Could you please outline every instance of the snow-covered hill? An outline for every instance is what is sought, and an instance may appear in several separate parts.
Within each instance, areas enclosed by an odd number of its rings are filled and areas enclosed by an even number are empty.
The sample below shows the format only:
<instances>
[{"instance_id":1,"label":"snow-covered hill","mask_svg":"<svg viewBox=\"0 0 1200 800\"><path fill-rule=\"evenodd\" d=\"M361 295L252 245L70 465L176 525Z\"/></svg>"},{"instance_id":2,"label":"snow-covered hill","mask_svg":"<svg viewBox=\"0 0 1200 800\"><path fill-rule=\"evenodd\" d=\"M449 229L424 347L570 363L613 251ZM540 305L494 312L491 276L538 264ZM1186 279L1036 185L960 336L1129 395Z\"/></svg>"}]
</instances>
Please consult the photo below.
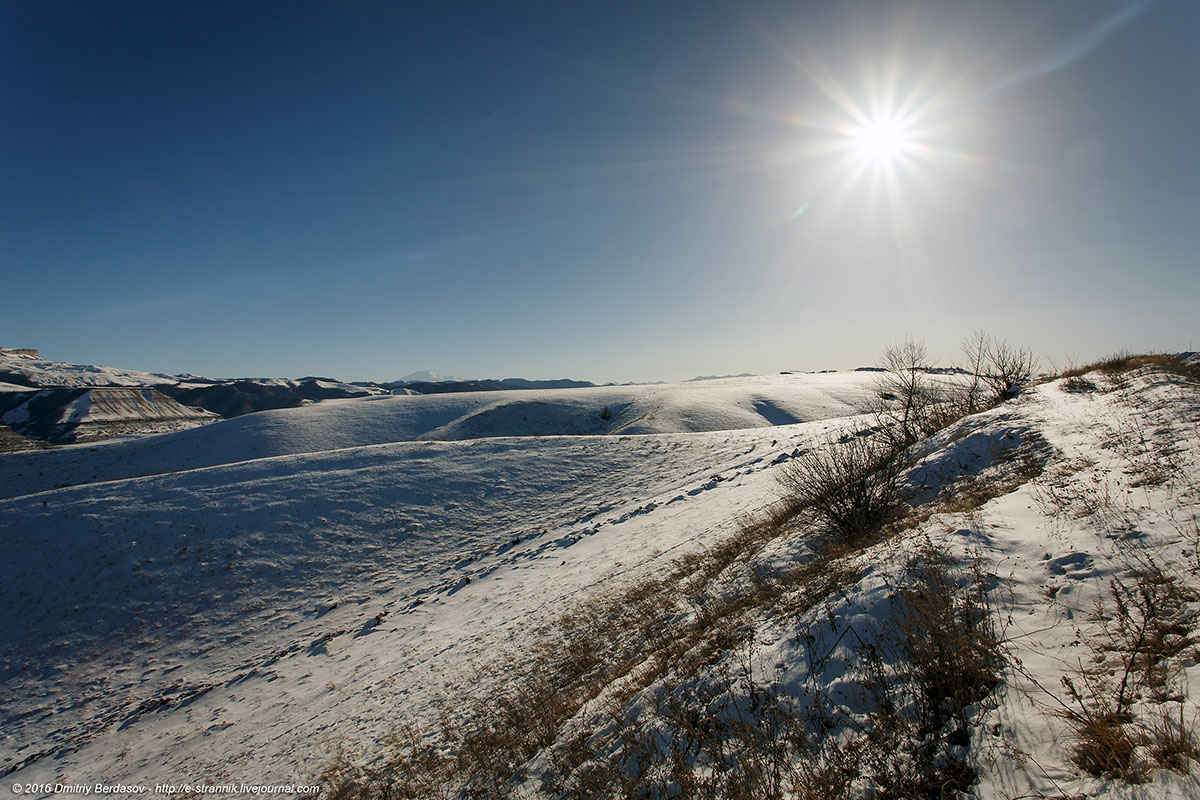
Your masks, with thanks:
<instances>
[{"instance_id":1,"label":"snow-covered hill","mask_svg":"<svg viewBox=\"0 0 1200 800\"><path fill-rule=\"evenodd\" d=\"M0 353L0 380L32 387L132 386L149 386L172 385L181 382L178 376L92 365L85 365L52 361L34 356Z\"/></svg>"},{"instance_id":2,"label":"snow-covered hill","mask_svg":"<svg viewBox=\"0 0 1200 800\"><path fill-rule=\"evenodd\" d=\"M411 650L410 677L439 672L452 627L467 625L453 658L484 658L500 630L516 630L578 591L720 532L733 508L713 516L706 495L730 495L738 485L755 487L734 505L752 513L771 499L770 469L829 420L774 428L760 412L814 417L862 408L864 386L859 375L793 376L687 386L572 391L374 398L251 415L177 434L0 457L6 493L41 492L1 502L0 540L11 564L56 564L52 583L36 569L22 570L3 586L5 693L26 699L5 717L4 761L55 770L75 747L91 769L124 775L129 754L114 762L84 744L167 719L156 712L179 705L189 717L219 698L214 718L200 727L211 735L247 712L224 697L285 671L289 688L271 704L308 694L306 673L332 634ZM453 607L467 587L487 586L488 606L461 617L425 611ZM634 425L707 432L609 436L533 435L585 428L589 434ZM290 773L299 743L283 738L277 756L262 755L265 776ZM175 759L149 742L138 770ZM471 441L414 441L448 434L506 433ZM394 716L380 705L373 725L381 735ZM433 690L424 680L395 685L403 693ZM316 695L302 701L311 715L325 703ZM160 476L121 479L148 466ZM284 714L273 723L291 728L297 721ZM86 485L43 492L64 481ZM315 689L346 679L329 674Z\"/></svg>"},{"instance_id":3,"label":"snow-covered hill","mask_svg":"<svg viewBox=\"0 0 1200 800\"><path fill-rule=\"evenodd\" d=\"M69 448L10 455L0 461L0 497L26 494L59 486L192 469L270 457L414 440L457 440L483 437L677 433L757 428L843 416L868 410L873 375L856 372L724 379L697 383L432 395L388 396L326 401L320 404L249 415L166 436L97 443L98 451Z\"/></svg>"},{"instance_id":4,"label":"snow-covered hill","mask_svg":"<svg viewBox=\"0 0 1200 800\"><path fill-rule=\"evenodd\" d=\"M455 713L488 688L488 666L515 659L573 602L666 574L674 559L720 541L779 497L778 472L862 407L866 378L838 375L730 379L678 387L623 387L518 395L369 398L253 415L178 434L0 458L0 549L9 571L0 587L0 759L11 782L251 784L311 782L341 747L368 764L398 728ZM911 540L927 537L954 553L977 552L995 583L993 602L1021 668L1008 670L994 707L981 708L969 752L982 796L1194 797L1200 790L1196 777L1157 770L1141 788L1085 776L1072 764L1059 680L1085 661L1095 602L1140 552L1194 585L1200 503L1200 392L1195 385L1148 372L1096 390L1049 383L1004 406L963 420L927 444L924 464L911 477L913 503L969 476L988 476L1003 492L917 516ZM876 622L911 549L904 539L862 553L862 574L839 594L805 613L761 618L745 659L758 679L793 688L818 679L830 698L855 690L846 666L854 639ZM1196 715L1200 668L1192 658L1172 680L1187 720ZM804 549L799 531L770 550L764 569Z\"/></svg>"},{"instance_id":5,"label":"snow-covered hill","mask_svg":"<svg viewBox=\"0 0 1200 800\"><path fill-rule=\"evenodd\" d=\"M212 421L217 416L228 418L261 410L294 407L323 400L388 394L388 390L374 385L355 385L320 377L231 379L215 381L190 375L176 376L50 361L29 353L0 351L0 430L0 451L37 448L41 442L59 443L94 440L116 436L153 434L185 429Z\"/></svg>"}]
</instances>

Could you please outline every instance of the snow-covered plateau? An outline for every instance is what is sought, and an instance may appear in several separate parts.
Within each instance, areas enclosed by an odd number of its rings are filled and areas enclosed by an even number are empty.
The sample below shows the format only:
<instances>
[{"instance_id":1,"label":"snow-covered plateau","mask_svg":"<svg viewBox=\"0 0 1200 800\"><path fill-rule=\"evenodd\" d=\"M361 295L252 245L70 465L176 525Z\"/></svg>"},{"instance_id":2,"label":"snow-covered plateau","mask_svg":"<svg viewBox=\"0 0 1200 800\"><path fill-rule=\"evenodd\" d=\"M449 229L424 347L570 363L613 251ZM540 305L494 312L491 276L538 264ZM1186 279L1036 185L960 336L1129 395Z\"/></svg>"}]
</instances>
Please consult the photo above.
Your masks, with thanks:
<instances>
[{"instance_id":1,"label":"snow-covered plateau","mask_svg":"<svg viewBox=\"0 0 1200 800\"><path fill-rule=\"evenodd\" d=\"M405 730L431 730L502 688L508 665L528 664L565 612L668 575L768 514L781 498L781 471L858 421L871 421L876 373L843 372L730 378L678 384L345 399L247 415L182 431L0 456L0 773L35 796L54 796L53 785L143 785L148 795L178 796L179 786L316 784L336 759L367 768L388 762L392 737ZM815 688L840 709L833 722L853 729L878 713L863 704L862 652L886 629L905 570L924 542L986 576L987 599L1007 655L998 686L968 710L970 737L959 748L978 797L1200 797L1197 764L1185 754L1175 770L1152 763L1150 742L1136 742L1137 780L1095 776L1079 766L1074 712L1117 683L1140 694L1120 708L1133 720L1176 714L1192 732L1200 722L1200 654L1191 638L1174 653L1155 687L1112 678L1103 654L1113 626L1099 611L1152 564L1178 588L1175 624L1192 626L1200 590L1200 388L1193 379L1148 367L1121 375L1045 382L996 407L964 418L915 446L921 458L904 477L912 521L904 531L840 558L838 591L810 605L797 604L740 609L740 647L711 654L687 681L671 684L669 667L653 673L612 719L648 719L658 697L723 675L796 697ZM811 558L811 526L792 525L739 567L759 576ZM548 781L566 734L534 755L505 792L518 797L557 797ZM589 740L598 751L620 747L599 726ZM980 486L975 502L954 502L953 491ZM718 591L733 594L744 582L731 572Z\"/></svg>"}]
</instances>

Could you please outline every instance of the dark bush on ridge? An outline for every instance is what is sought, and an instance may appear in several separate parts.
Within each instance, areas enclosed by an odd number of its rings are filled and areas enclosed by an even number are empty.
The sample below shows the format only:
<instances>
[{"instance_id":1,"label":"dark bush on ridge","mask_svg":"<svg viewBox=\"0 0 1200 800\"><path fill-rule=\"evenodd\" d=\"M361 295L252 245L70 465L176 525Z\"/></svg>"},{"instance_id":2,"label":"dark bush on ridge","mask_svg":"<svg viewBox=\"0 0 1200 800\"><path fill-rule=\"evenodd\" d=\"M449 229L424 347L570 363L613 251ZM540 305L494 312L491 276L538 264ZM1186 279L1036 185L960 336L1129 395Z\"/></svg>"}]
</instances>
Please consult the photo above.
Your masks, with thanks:
<instances>
[{"instance_id":1,"label":"dark bush on ridge","mask_svg":"<svg viewBox=\"0 0 1200 800\"><path fill-rule=\"evenodd\" d=\"M809 510L825 522L836 528L845 539L854 540L875 532L894 515L900 503L898 491L901 476L911 464L904 450L895 444L894 437L860 428L838 438L832 437L790 461L781 471L780 480L788 498L797 508Z\"/></svg>"}]
</instances>

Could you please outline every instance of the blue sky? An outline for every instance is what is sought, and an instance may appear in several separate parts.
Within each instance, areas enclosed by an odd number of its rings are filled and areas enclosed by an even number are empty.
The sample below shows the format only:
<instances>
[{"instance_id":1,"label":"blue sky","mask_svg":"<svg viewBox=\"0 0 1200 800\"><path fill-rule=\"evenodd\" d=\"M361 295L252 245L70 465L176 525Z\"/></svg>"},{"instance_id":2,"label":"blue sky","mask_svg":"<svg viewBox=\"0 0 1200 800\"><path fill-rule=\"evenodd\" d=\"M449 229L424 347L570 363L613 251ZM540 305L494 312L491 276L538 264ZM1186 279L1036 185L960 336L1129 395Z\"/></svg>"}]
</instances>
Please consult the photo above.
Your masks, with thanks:
<instances>
[{"instance_id":1,"label":"blue sky","mask_svg":"<svg viewBox=\"0 0 1200 800\"><path fill-rule=\"evenodd\" d=\"M0 5L0 252L4 267L0 345L38 347L51 359L212 376L318 374L385 381L422 368L461 376L654 380L705 374L847 367L871 362L882 347L911 333L946 358L972 328L985 328L1057 361L1093 358L1119 348L1168 350L1200 347L1194 309L1200 296L1200 4L1184 0L1154 2L636 3L613 2L399 3L360 1L308 3L17 2ZM903 134L886 156L862 150L863 129L883 119Z\"/></svg>"}]
</instances>

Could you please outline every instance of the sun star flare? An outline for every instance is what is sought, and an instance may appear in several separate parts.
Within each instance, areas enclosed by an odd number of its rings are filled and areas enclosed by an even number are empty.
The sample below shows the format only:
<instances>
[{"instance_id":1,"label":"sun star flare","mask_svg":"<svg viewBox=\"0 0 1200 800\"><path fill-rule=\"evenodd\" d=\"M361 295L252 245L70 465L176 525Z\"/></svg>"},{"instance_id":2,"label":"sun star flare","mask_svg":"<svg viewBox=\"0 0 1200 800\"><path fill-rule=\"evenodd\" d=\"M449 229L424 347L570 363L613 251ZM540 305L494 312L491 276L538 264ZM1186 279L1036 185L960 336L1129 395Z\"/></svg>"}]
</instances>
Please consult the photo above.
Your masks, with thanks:
<instances>
[{"instance_id":1,"label":"sun star flare","mask_svg":"<svg viewBox=\"0 0 1200 800\"><path fill-rule=\"evenodd\" d=\"M880 115L851 131L854 153L862 160L874 164L884 166L892 164L912 149L913 141L909 127L903 119L893 115Z\"/></svg>"}]
</instances>

